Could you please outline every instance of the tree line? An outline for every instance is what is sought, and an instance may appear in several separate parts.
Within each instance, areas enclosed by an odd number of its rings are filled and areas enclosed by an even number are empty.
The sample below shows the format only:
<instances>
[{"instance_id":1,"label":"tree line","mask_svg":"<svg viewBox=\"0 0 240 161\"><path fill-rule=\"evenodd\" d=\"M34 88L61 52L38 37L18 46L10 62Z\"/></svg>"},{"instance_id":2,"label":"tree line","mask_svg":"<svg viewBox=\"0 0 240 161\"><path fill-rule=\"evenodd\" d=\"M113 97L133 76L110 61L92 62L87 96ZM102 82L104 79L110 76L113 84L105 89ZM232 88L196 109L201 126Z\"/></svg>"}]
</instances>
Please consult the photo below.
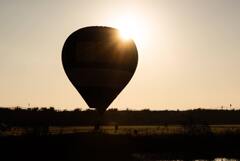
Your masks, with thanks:
<instances>
[{"instance_id":1,"label":"tree line","mask_svg":"<svg viewBox=\"0 0 240 161\"><path fill-rule=\"evenodd\" d=\"M220 125L229 124L240 124L240 110L228 110L206 109L199 109L180 111L167 110L159 111L152 111L148 109L140 110L141 111L125 110L119 111L116 109L111 109L106 111L102 119L102 125L116 125L114 124L122 125L170 125L189 124L187 123L196 124ZM91 126L96 123L97 113L93 110L85 110L77 109L70 111L65 110L61 111L55 110L54 107L44 108L29 108L25 109L18 107L13 109L7 108L0 108L0 123L5 124L11 126L44 126L42 125L51 126Z\"/></svg>"}]
</instances>

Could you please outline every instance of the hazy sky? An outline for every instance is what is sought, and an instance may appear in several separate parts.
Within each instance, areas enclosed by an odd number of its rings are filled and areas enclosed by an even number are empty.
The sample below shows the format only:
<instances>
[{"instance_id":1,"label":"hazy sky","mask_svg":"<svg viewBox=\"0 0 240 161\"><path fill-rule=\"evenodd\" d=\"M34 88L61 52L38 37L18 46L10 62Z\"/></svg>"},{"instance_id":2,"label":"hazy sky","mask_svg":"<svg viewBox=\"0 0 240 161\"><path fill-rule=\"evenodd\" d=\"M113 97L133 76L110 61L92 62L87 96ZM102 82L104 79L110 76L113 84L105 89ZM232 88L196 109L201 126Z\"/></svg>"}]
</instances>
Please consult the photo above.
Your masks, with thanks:
<instances>
[{"instance_id":1,"label":"hazy sky","mask_svg":"<svg viewBox=\"0 0 240 161\"><path fill-rule=\"evenodd\" d=\"M215 108L231 104L235 107L240 107L240 0L147 0L143 1L119 0L97 0L93 1L69 0L0 0L0 85L0 106L27 106L29 102L31 106L52 106L71 109L76 107L87 108L86 104L67 78L62 67L61 56L62 47L67 37L74 31L80 28L91 25L112 26L117 23L129 24L126 17L133 17L132 22L137 26L136 30L140 32L136 41L139 53L139 63L135 74L130 82L110 106L122 109L128 108L135 109L149 108L154 110L169 109L183 109L203 107L208 108Z\"/></svg>"}]
</instances>

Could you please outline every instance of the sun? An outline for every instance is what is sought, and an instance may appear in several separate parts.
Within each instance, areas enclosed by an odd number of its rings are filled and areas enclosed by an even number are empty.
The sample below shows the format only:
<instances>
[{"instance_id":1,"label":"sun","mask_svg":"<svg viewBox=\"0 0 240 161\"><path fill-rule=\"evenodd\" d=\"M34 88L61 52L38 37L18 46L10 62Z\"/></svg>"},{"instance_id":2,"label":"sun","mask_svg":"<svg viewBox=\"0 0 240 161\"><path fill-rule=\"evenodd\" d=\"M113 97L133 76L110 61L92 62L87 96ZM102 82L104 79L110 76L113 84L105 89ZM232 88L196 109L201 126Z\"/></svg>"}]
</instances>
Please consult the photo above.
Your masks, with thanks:
<instances>
[{"instance_id":1,"label":"sun","mask_svg":"<svg viewBox=\"0 0 240 161\"><path fill-rule=\"evenodd\" d=\"M131 40L129 39L133 39L134 36L132 34L131 30L130 30L127 28L121 28L123 29L119 29L119 35L121 38L122 39L126 41Z\"/></svg>"},{"instance_id":2,"label":"sun","mask_svg":"<svg viewBox=\"0 0 240 161\"><path fill-rule=\"evenodd\" d=\"M138 44L141 44L143 42L144 38L144 31L143 26L137 18L129 15L125 16L122 16L118 18L115 18L113 22L112 21L112 26L118 29L119 31L119 35L122 40L127 41L132 39L133 40Z\"/></svg>"}]
</instances>

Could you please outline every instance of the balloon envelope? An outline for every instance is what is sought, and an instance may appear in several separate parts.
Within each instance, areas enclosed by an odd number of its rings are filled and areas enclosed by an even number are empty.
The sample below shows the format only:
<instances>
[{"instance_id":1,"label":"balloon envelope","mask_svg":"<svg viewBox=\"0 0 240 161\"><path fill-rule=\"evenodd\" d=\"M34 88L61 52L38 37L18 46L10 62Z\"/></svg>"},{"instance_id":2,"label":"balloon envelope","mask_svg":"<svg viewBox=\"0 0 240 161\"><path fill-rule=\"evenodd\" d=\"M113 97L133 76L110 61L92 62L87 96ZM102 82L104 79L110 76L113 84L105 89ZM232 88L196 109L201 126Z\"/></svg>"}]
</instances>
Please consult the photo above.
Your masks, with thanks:
<instances>
[{"instance_id":1,"label":"balloon envelope","mask_svg":"<svg viewBox=\"0 0 240 161\"><path fill-rule=\"evenodd\" d=\"M65 72L69 79L84 99L90 108L96 108L99 112L104 112L111 103L123 89L128 83L132 77L135 71L137 65L138 59L138 54L136 46L133 40L124 40L120 38L118 30L113 28L107 27L96 27L86 27L78 30L72 33L67 39L63 47L62 54L62 61Z\"/></svg>"}]
</instances>

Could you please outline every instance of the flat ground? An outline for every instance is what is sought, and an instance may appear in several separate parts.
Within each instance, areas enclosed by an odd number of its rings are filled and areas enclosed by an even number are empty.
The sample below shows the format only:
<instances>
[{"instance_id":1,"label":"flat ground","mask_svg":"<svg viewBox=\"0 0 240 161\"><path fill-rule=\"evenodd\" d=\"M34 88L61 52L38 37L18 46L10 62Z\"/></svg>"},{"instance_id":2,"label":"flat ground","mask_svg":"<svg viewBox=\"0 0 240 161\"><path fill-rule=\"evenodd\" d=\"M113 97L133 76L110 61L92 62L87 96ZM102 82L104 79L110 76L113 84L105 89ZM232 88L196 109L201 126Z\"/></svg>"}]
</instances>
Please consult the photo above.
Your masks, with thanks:
<instances>
[{"instance_id":1,"label":"flat ground","mask_svg":"<svg viewBox=\"0 0 240 161\"><path fill-rule=\"evenodd\" d=\"M1 159L5 160L44 161L74 161L78 160L93 161L130 161L163 160L211 160L215 158L240 158L240 136L235 134L213 135L203 135L193 136L179 134L165 135L156 135L120 134L116 135L97 132L86 133L43 135L32 135L10 136L4 136L0 137L0 145Z\"/></svg>"},{"instance_id":2,"label":"flat ground","mask_svg":"<svg viewBox=\"0 0 240 161\"><path fill-rule=\"evenodd\" d=\"M184 127L181 125L162 125L158 126L117 126L119 127L113 126L101 126L101 130L100 130L102 133L118 135L123 135L127 134L136 135L163 135L182 134L186 132L186 130L190 130L197 131L194 133L199 133L199 130L204 130L208 132L210 132L214 134L222 134L229 133L240 134L240 125L218 125L202 126L198 126ZM51 126L49 127L37 127L33 128L29 127L13 127L1 133L1 135L6 136L18 136L32 133L37 130L38 133L52 135L66 134L85 133L89 133L94 132L94 127L92 126Z\"/></svg>"}]
</instances>

